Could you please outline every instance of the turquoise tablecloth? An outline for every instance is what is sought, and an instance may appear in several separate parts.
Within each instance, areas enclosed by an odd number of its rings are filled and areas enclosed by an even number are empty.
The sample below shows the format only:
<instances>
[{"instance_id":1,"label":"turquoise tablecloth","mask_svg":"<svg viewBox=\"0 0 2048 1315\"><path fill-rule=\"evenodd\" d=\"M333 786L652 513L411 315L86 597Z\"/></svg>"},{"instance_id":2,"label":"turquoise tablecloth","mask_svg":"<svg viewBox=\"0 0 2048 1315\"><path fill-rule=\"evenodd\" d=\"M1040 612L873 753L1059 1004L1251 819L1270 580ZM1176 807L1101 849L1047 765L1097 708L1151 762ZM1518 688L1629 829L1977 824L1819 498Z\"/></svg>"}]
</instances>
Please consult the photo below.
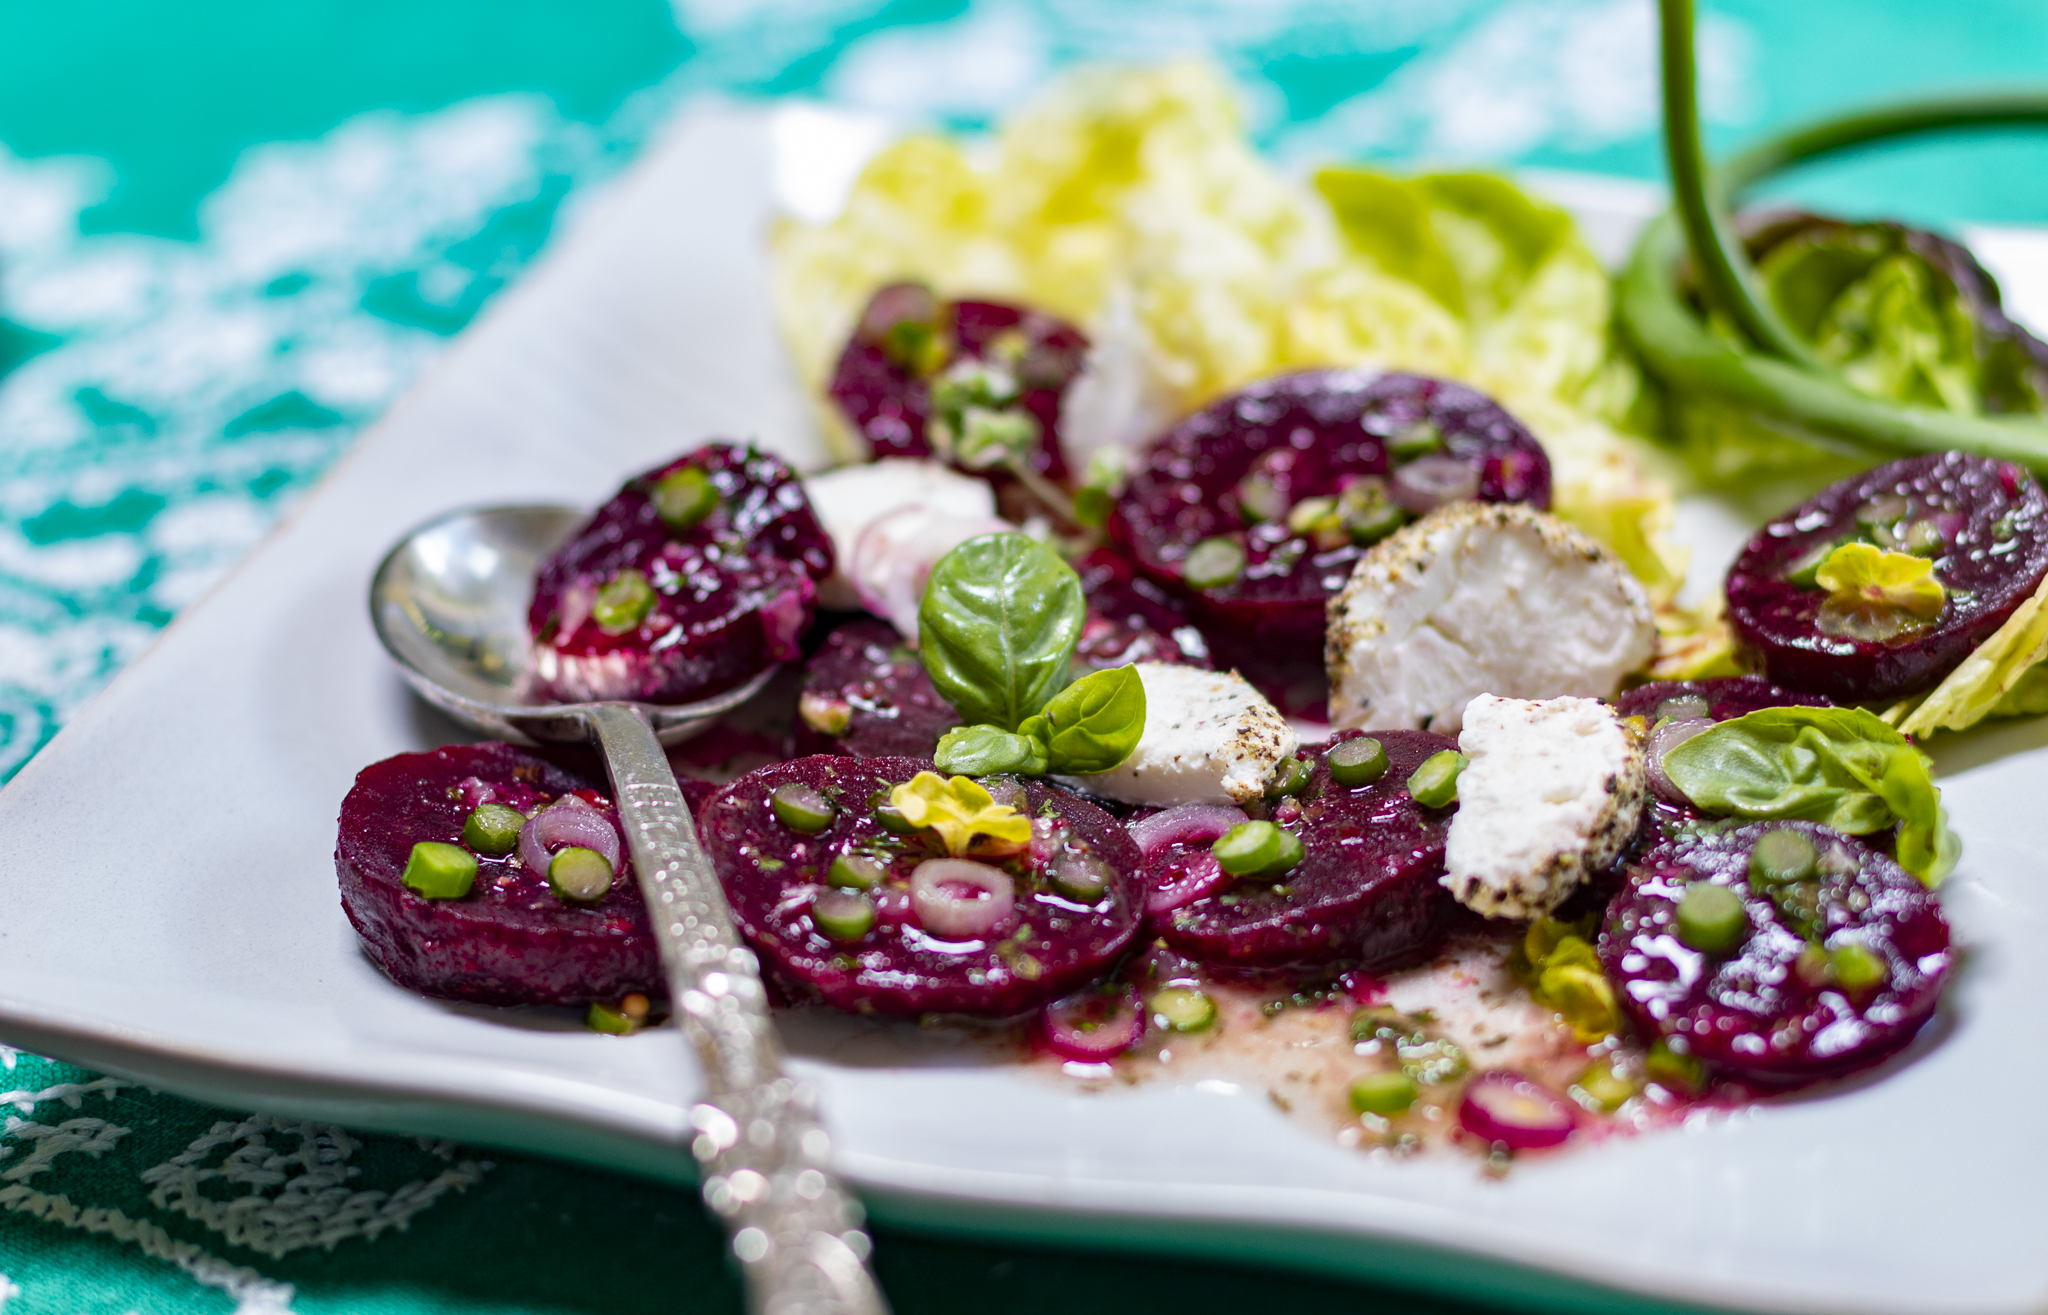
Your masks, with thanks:
<instances>
[{"instance_id":1,"label":"turquoise tablecloth","mask_svg":"<svg viewBox=\"0 0 2048 1315\"><path fill-rule=\"evenodd\" d=\"M621 168L659 117L693 95L816 96L973 128L1072 60L1206 51L1240 78L1259 139L1284 159L1365 157L1537 165L1656 176L1652 12L1647 0L1272 0L1258 5L1138 0L764 0L568 3L557 0L200 0L0 1L0 780L12 775L97 688L228 567L535 253L587 188ZM0 1050L0 1311L7 1315L184 1311L732 1311L740 1300L690 1194L502 1153L248 1118ZM1938 9L1905 1L1743 2L1709 6L1702 29L1709 117L1718 143L1835 107L1915 89L2039 76L2048 9L2014 0ZM899 1311L1041 1310L1441 1309L1347 1285L1174 1262L940 1242L883 1231L879 1268ZM1910 152L1806 176L1800 194L1832 207L1940 220L2038 220L2048 209L2041 145L2009 138Z\"/></svg>"}]
</instances>

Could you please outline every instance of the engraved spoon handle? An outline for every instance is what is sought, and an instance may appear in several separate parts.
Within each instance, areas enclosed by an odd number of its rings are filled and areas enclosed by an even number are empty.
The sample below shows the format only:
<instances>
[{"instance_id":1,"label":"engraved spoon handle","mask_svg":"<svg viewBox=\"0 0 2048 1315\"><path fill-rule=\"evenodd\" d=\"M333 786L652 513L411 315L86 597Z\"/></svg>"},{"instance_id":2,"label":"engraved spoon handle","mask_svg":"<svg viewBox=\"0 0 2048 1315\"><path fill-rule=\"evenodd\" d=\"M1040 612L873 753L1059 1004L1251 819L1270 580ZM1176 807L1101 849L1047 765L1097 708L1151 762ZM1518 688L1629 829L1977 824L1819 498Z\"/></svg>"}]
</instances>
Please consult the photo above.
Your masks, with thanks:
<instances>
[{"instance_id":1,"label":"engraved spoon handle","mask_svg":"<svg viewBox=\"0 0 2048 1315\"><path fill-rule=\"evenodd\" d=\"M782 1072L780 1049L755 956L736 934L714 871L658 739L640 712L627 705L599 705L588 713L608 768L636 872L655 929L675 1014L700 1056L708 1090L692 1111L693 1151L703 1171L703 1198L725 1224L756 1315L887 1315L887 1306L865 1263L870 1250L860 1205L829 1168L829 1139L816 1118L814 1092Z\"/></svg>"}]
</instances>

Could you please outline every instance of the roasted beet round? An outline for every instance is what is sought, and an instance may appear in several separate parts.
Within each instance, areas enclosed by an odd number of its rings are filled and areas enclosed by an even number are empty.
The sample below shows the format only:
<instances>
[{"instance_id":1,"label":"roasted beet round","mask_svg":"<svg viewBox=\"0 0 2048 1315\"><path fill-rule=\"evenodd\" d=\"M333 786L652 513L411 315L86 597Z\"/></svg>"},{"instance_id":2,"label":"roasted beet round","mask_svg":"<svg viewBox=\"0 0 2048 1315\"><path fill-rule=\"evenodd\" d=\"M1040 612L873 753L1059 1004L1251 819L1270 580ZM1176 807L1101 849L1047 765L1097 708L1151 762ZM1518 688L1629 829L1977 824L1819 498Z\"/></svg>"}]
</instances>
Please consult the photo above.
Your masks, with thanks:
<instances>
[{"instance_id":1,"label":"roasted beet round","mask_svg":"<svg viewBox=\"0 0 2048 1315\"><path fill-rule=\"evenodd\" d=\"M1783 1082L1838 1074L1872 1063L1905 1045L1932 1014L1951 963L1949 929L1935 896L1889 858L1824 826L1799 821L1696 825L1672 836L1632 866L1626 885L1609 906L1598 951L1620 1001L1641 1030L1723 1071L1753 1079ZM1738 896L1746 926L1718 952L1692 947L1681 928L1680 905L1698 882L1724 887ZM1797 833L1789 848L1815 860L1793 881L1752 875L1752 853L1761 837L1780 830Z\"/></svg>"},{"instance_id":2,"label":"roasted beet round","mask_svg":"<svg viewBox=\"0 0 2048 1315\"><path fill-rule=\"evenodd\" d=\"M858 757L931 757L943 732L961 723L958 713L933 685L918 655L888 623L862 618L835 628L807 665L799 705L798 748L808 752L836 752Z\"/></svg>"},{"instance_id":3,"label":"roasted beet round","mask_svg":"<svg viewBox=\"0 0 2048 1315\"><path fill-rule=\"evenodd\" d=\"M1030 846L1017 856L987 859L979 877L1001 886L1009 909L984 930L967 932L935 922L948 895L933 884L957 878L919 865L948 856L930 831L896 834L875 813L893 787L933 768L929 760L818 755L763 768L724 787L703 807L699 826L739 928L788 993L850 1011L897 1015L933 1012L1007 1018L1056 998L1105 972L1137 932L1143 908L1135 878L1139 854L1119 823L1090 803L1039 782L991 777L986 787L1033 820ZM829 823L812 833L795 829L778 816L774 800L780 789L815 791L833 804ZM839 887L830 885L835 859L851 858Z\"/></svg>"},{"instance_id":4,"label":"roasted beet round","mask_svg":"<svg viewBox=\"0 0 2048 1315\"><path fill-rule=\"evenodd\" d=\"M1725 580L1729 617L1738 639L1770 681L1846 703L1877 703L1918 693L1938 683L2037 589L2048 570L2048 501L2030 475L2013 464L1953 452L1903 459L1840 482L1758 530L1735 562ZM1947 596L1937 615L1889 637L1870 637L1827 607L1831 594L1809 580L1816 564L1831 548L1854 542L1927 557Z\"/></svg>"},{"instance_id":5,"label":"roasted beet round","mask_svg":"<svg viewBox=\"0 0 2048 1315\"><path fill-rule=\"evenodd\" d=\"M1149 575L1190 596L1197 621L1219 633L1255 634L1268 651L1322 652L1326 600L1343 586L1365 546L1429 502L1460 497L1549 505L1550 467L1538 440L1494 402L1465 386L1409 375L1326 369L1260 381L1183 419L1144 450L1117 506L1111 529ZM1190 582L1190 552L1211 539L1206 555L1196 557L1196 578Z\"/></svg>"},{"instance_id":6,"label":"roasted beet round","mask_svg":"<svg viewBox=\"0 0 2048 1315\"><path fill-rule=\"evenodd\" d=\"M1132 560L1105 546L1075 562L1089 611L1073 662L1078 673L1144 662L1163 662L1207 668L1211 665L1207 641L1190 621L1181 602L1155 582L1139 574Z\"/></svg>"},{"instance_id":7,"label":"roasted beet round","mask_svg":"<svg viewBox=\"0 0 2048 1315\"><path fill-rule=\"evenodd\" d=\"M1689 719L1703 717L1717 722L1734 719L1764 708L1794 706L1829 706L1831 701L1815 695L1784 689L1753 675L1700 680L1650 683L1624 692L1613 701L1620 717L1641 716L1653 723L1662 718Z\"/></svg>"},{"instance_id":8,"label":"roasted beet round","mask_svg":"<svg viewBox=\"0 0 2048 1315\"><path fill-rule=\"evenodd\" d=\"M926 457L935 453L927 427L934 414L934 386L949 376L963 377L986 365L995 365L1015 387L1008 405L1029 415L1039 428L1039 441L1031 459L1035 469L1058 482L1068 474L1059 439L1059 411L1066 388L1078 375L1089 344L1079 330L1056 317L1018 305L985 301L942 302L917 285L897 284L878 290L837 364L827 392L876 456Z\"/></svg>"},{"instance_id":9,"label":"roasted beet round","mask_svg":"<svg viewBox=\"0 0 2048 1315\"><path fill-rule=\"evenodd\" d=\"M623 859L609 892L591 905L567 904L513 852L505 857L482 856L471 892L461 899L426 899L400 882L414 843L425 841L459 844L466 819L478 804L497 803L526 812L574 792L616 821L596 779L505 743L488 742L395 756L364 768L342 804L335 858L343 908L372 960L398 984L429 995L492 1005L573 1004L616 999L630 992L663 993L657 950L629 859ZM692 781L685 792L702 799L708 789Z\"/></svg>"},{"instance_id":10,"label":"roasted beet round","mask_svg":"<svg viewBox=\"0 0 2048 1315\"><path fill-rule=\"evenodd\" d=\"M707 697L735 687L775 663L798 656L797 641L811 621L816 585L834 565L831 541L813 514L793 472L777 456L715 441L632 479L540 567L529 615L536 677L545 692L563 700L632 699L675 704Z\"/></svg>"},{"instance_id":11,"label":"roasted beet round","mask_svg":"<svg viewBox=\"0 0 2048 1315\"><path fill-rule=\"evenodd\" d=\"M1236 970L1321 969L1345 964L1376 969L1422 958L1441 941L1454 903L1439 881L1444 871L1444 849L1451 810L1424 809L1409 796L1404 783L1424 760L1456 742L1424 731L1374 732L1387 754L1388 768L1376 782L1351 789L1335 784L1321 750L1305 749L1298 756L1313 765L1313 777L1300 795L1271 809L1272 819L1298 836L1304 849L1300 863L1278 877L1243 878L1224 889L1170 911L1161 930L1169 948L1213 967ZM1147 863L1147 882L1160 888L1182 876L1202 847L1174 844L1159 849Z\"/></svg>"}]
</instances>

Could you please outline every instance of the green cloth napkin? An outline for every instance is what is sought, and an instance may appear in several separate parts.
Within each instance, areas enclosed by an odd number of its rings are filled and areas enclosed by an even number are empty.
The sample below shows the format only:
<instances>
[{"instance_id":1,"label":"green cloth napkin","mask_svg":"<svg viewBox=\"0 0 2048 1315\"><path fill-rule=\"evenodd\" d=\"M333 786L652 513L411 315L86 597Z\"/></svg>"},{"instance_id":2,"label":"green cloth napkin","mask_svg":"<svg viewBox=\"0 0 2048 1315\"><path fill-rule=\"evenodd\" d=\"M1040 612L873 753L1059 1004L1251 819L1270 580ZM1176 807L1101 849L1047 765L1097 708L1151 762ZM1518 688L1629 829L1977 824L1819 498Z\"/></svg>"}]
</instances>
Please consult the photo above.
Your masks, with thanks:
<instances>
[{"instance_id":1,"label":"green cloth napkin","mask_svg":"<svg viewBox=\"0 0 2048 1315\"><path fill-rule=\"evenodd\" d=\"M981 128L1055 67L1205 50L1243 81L1249 125L1262 145L1293 161L1369 156L1658 173L1649 5L1638 0L1487 0L1457 5L1291 0L1231 7L1186 0L673 0L432 0L92 0L47 4L0 3L0 781L230 565L538 251L589 188L616 173L663 115L694 94L821 96L906 118ZM218 1109L0 1048L0 1315L160 1312L728 1312L742 1306L718 1239L690 1191L508 1153L302 1124ZM1708 6L1702 36L1709 122L1719 142L1856 101L1959 81L2036 78L2048 10L2017 0L1939 11L1900 0L1779 5L1747 0ZM898 1311L1170 1311L1449 1309L1441 1303L1331 1281L1153 1258L930 1239L880 1229L878 1268ZM1918 218L2039 219L2045 151L2036 140L2006 139L1829 170L1798 184L1817 203Z\"/></svg>"}]
</instances>

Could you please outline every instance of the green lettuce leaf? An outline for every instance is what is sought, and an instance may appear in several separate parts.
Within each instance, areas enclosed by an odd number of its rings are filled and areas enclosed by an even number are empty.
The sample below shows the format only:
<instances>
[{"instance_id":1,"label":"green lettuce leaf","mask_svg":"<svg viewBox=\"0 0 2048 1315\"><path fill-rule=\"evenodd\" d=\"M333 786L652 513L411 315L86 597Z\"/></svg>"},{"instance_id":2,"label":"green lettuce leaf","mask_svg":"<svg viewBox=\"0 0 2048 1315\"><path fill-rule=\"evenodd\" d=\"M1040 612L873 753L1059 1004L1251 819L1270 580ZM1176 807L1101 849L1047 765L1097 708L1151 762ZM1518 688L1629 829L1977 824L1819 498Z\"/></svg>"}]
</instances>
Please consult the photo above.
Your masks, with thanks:
<instances>
[{"instance_id":1,"label":"green lettuce leaf","mask_svg":"<svg viewBox=\"0 0 2048 1315\"><path fill-rule=\"evenodd\" d=\"M1928 760L1897 730L1860 708L1767 708L1716 725L1671 749L1663 766L1673 784L1704 811L1756 820L1800 819L1822 823L1846 834L1865 835L1898 824L1897 857L1900 865L1932 887L1949 873L1961 848L1948 826Z\"/></svg>"}]
</instances>

